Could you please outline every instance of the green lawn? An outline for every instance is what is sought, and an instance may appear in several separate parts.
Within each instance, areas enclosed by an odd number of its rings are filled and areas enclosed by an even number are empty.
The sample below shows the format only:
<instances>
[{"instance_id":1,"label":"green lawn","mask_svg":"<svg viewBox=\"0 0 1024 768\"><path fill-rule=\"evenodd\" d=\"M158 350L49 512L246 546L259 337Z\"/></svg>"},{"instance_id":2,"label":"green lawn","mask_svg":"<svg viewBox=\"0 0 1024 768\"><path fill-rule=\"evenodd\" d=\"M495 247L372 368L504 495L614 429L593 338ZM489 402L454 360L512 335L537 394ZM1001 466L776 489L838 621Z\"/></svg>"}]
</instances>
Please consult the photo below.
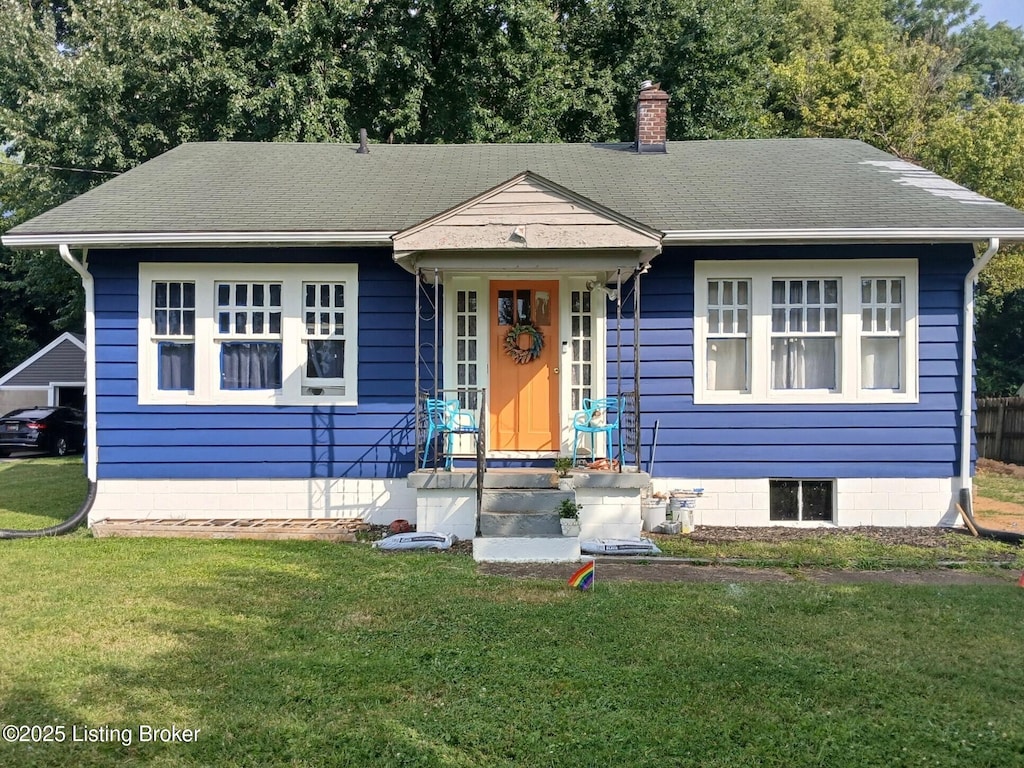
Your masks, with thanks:
<instances>
[{"instance_id":1,"label":"green lawn","mask_svg":"<svg viewBox=\"0 0 1024 768\"><path fill-rule=\"evenodd\" d=\"M20 530L44 528L66 520L78 510L86 496L88 486L81 455L61 458L25 458L0 463L0 529L13 529Z\"/></svg>"},{"instance_id":2,"label":"green lawn","mask_svg":"<svg viewBox=\"0 0 1024 768\"><path fill-rule=\"evenodd\" d=\"M1005 584L985 587L787 584L644 584L601 581L591 593L572 592L561 582L521 581L478 575L470 558L455 555L381 554L364 545L275 542L75 538L0 542L0 724L64 726L66 739L86 728L129 729L134 743L0 744L0 765L8 766L669 766L1010 766L1024 764L1023 591L1008 577ZM137 743L142 725L200 729L197 743Z\"/></svg>"}]
</instances>

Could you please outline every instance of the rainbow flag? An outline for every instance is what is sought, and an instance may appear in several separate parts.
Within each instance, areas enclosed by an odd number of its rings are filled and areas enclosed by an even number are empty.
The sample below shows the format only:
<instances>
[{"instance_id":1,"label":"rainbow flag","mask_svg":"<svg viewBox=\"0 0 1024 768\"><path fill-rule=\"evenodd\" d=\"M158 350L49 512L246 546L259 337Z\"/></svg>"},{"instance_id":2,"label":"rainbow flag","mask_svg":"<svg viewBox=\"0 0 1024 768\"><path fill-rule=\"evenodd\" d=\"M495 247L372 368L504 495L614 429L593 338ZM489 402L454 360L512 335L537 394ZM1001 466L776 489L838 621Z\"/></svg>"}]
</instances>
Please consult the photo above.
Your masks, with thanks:
<instances>
[{"instance_id":1,"label":"rainbow flag","mask_svg":"<svg viewBox=\"0 0 1024 768\"><path fill-rule=\"evenodd\" d=\"M568 580L569 585L582 591L591 588L593 584L595 575L595 561L591 560L585 564L571 576Z\"/></svg>"}]
</instances>

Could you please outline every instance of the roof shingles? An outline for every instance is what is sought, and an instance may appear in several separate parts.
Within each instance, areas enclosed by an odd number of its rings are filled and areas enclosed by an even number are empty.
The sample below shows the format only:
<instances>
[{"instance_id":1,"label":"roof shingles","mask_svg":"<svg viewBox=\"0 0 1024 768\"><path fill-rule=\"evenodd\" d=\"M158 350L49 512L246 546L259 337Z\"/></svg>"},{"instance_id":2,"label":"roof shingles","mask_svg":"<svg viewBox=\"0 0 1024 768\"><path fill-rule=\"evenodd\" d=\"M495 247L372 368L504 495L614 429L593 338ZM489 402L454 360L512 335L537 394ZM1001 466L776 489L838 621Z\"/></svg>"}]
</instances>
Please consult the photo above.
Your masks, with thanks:
<instances>
[{"instance_id":1,"label":"roof shingles","mask_svg":"<svg viewBox=\"0 0 1024 768\"><path fill-rule=\"evenodd\" d=\"M638 155L625 144L387 145L372 145L370 154L358 155L353 144L187 143L11 230L8 235L64 235L73 243L75 234L266 232L398 232L453 207L527 170L656 230L684 232L857 229L1019 229L1024 238L1024 213L999 204L975 205L900 182L900 174L880 165L897 159L858 141L827 139L670 142L667 153Z\"/></svg>"}]
</instances>

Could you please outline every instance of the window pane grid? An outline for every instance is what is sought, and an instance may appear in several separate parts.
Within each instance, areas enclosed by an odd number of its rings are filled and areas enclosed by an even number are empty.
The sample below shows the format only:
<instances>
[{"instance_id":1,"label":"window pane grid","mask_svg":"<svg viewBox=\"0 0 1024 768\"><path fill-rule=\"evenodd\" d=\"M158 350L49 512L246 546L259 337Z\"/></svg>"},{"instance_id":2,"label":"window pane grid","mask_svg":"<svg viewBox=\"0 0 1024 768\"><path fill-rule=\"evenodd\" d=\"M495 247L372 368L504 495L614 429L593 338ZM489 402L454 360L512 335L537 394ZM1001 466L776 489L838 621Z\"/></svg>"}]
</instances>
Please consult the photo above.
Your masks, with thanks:
<instances>
[{"instance_id":1,"label":"window pane grid","mask_svg":"<svg viewBox=\"0 0 1024 768\"><path fill-rule=\"evenodd\" d=\"M592 333L593 321L590 291L570 291L570 327L571 331L570 348L570 406L573 411L582 409L583 399L593 398L593 355Z\"/></svg>"},{"instance_id":2,"label":"window pane grid","mask_svg":"<svg viewBox=\"0 0 1024 768\"><path fill-rule=\"evenodd\" d=\"M217 316L216 331L217 335L222 337L267 338L280 338L282 310L281 296L282 288L281 283L217 283L215 288Z\"/></svg>"},{"instance_id":3,"label":"window pane grid","mask_svg":"<svg viewBox=\"0 0 1024 768\"><path fill-rule=\"evenodd\" d=\"M750 331L749 280L709 280L708 285L708 337L747 337Z\"/></svg>"},{"instance_id":4,"label":"window pane grid","mask_svg":"<svg viewBox=\"0 0 1024 768\"><path fill-rule=\"evenodd\" d=\"M160 281L154 283L153 304L154 335L159 338L172 337L178 339L184 337L195 337L195 287L193 282Z\"/></svg>"},{"instance_id":5,"label":"window pane grid","mask_svg":"<svg viewBox=\"0 0 1024 768\"><path fill-rule=\"evenodd\" d=\"M456 379L459 390L458 395L461 408L474 410L479 407L479 393L475 390L479 383L479 351L480 345L477 333L478 323L478 293L474 290L458 290L456 294Z\"/></svg>"},{"instance_id":6,"label":"window pane grid","mask_svg":"<svg viewBox=\"0 0 1024 768\"><path fill-rule=\"evenodd\" d=\"M903 332L904 309L903 304L903 280L887 278L866 278L861 281L862 312L862 332L874 336L901 336Z\"/></svg>"},{"instance_id":7,"label":"window pane grid","mask_svg":"<svg viewBox=\"0 0 1024 768\"><path fill-rule=\"evenodd\" d=\"M345 333L344 328L344 283L303 283L304 309L303 317L304 338L343 338Z\"/></svg>"},{"instance_id":8,"label":"window pane grid","mask_svg":"<svg viewBox=\"0 0 1024 768\"><path fill-rule=\"evenodd\" d=\"M833 337L839 335L840 304L838 279L774 279L772 283L772 336L816 336Z\"/></svg>"}]
</instances>

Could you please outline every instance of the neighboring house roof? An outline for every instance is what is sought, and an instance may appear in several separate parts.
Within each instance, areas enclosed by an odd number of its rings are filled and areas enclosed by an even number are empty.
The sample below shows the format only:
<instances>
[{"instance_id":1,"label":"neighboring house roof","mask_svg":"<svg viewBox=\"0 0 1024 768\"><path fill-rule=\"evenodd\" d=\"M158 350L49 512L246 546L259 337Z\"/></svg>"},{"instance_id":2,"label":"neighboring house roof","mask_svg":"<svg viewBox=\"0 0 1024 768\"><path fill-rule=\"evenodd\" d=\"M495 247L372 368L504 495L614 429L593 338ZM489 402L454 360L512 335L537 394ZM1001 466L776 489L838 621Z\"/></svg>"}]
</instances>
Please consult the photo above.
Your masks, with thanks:
<instances>
[{"instance_id":1,"label":"neighboring house roof","mask_svg":"<svg viewBox=\"0 0 1024 768\"><path fill-rule=\"evenodd\" d=\"M70 382L85 381L85 347L84 338L78 334L66 332L60 336L0 378L0 386L22 387L29 386L47 386L52 382Z\"/></svg>"},{"instance_id":2,"label":"neighboring house roof","mask_svg":"<svg viewBox=\"0 0 1024 768\"><path fill-rule=\"evenodd\" d=\"M720 242L762 240L971 240L992 237L1024 240L1024 214L858 141L834 139L751 140L669 142L667 153L637 154L629 144L371 145L369 154L357 154L355 144L187 143L9 231L2 240L11 247L270 242L388 242L389 236L453 208L529 170L609 210L666 234L664 242Z\"/></svg>"}]
</instances>

